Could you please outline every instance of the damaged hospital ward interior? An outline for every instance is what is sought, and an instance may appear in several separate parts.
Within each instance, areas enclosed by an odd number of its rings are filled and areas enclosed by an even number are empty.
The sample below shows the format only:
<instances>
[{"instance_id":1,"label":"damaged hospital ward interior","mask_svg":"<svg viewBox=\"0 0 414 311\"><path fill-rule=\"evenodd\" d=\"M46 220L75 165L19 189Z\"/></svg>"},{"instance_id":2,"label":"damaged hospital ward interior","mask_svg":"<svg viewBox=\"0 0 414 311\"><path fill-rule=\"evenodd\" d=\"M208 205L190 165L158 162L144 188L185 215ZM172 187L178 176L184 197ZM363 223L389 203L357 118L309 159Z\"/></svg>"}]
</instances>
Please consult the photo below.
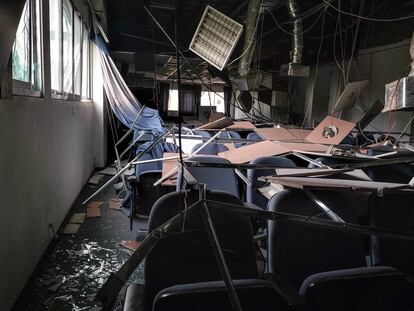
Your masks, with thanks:
<instances>
[{"instance_id":1,"label":"damaged hospital ward interior","mask_svg":"<svg viewBox=\"0 0 414 311\"><path fill-rule=\"evenodd\" d=\"M0 311L384 311L414 311L414 0L0 0Z\"/></svg>"}]
</instances>

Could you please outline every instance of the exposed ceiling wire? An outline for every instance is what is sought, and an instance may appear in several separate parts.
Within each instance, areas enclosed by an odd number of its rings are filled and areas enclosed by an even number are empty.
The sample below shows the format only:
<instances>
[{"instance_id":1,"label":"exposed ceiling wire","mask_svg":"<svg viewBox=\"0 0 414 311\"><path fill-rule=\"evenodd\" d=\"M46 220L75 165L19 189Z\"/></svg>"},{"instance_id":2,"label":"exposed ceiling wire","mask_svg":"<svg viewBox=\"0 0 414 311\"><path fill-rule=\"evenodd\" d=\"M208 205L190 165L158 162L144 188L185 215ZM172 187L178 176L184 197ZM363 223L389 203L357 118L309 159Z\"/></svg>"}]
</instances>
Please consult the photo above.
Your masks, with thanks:
<instances>
[{"instance_id":1,"label":"exposed ceiling wire","mask_svg":"<svg viewBox=\"0 0 414 311\"><path fill-rule=\"evenodd\" d=\"M373 18L355 14L353 13L344 11L330 3L330 1L324 0L322 0L325 4L337 11L345 15L346 15L359 18L360 19L375 22L394 22L407 20L412 19L414 19L414 15L396 18L385 19L377 18Z\"/></svg>"},{"instance_id":2,"label":"exposed ceiling wire","mask_svg":"<svg viewBox=\"0 0 414 311\"><path fill-rule=\"evenodd\" d=\"M312 93L311 95L313 100L313 98L314 92L317 81L318 75L319 66L320 54L322 49L324 37L324 33L326 12L326 8L325 8L322 21L320 42L316 61L315 74L315 78L312 89ZM302 129L304 126L310 112L311 111L312 103L310 103L307 108L304 117L303 121L300 128Z\"/></svg>"},{"instance_id":3,"label":"exposed ceiling wire","mask_svg":"<svg viewBox=\"0 0 414 311\"><path fill-rule=\"evenodd\" d=\"M250 50L251 46L255 39L258 26L259 22L260 19L262 14L260 12L261 9L263 4L263 0L262 0L259 7L259 14L256 21L255 28L253 32L252 38L248 46L245 50L241 55L234 59L229 63L228 62L227 67L231 66L234 63L241 58Z\"/></svg>"}]
</instances>

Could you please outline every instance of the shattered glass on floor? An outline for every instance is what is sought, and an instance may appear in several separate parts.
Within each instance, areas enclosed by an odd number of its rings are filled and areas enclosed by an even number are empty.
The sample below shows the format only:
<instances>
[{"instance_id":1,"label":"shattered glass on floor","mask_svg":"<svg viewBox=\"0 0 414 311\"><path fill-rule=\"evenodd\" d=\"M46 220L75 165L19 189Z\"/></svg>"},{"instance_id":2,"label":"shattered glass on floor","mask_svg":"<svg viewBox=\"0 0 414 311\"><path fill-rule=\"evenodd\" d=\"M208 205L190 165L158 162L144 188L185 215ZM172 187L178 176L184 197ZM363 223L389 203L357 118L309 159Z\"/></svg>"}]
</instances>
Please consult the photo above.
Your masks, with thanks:
<instances>
[{"instance_id":1,"label":"shattered glass on floor","mask_svg":"<svg viewBox=\"0 0 414 311\"><path fill-rule=\"evenodd\" d=\"M120 245L123 241L136 239L142 241L145 236L146 222L142 220L135 220L133 231L129 231L129 220L121 210L109 209L109 199L116 197L114 188L110 188L98 196L98 200L106 202L102 208L102 217L86 219L76 234L66 235L59 235L57 239L50 244L25 288L12 310L58 310L69 310L73 311L88 310L96 311L101 310L96 304L94 299L99 289L112 272L116 272L133 252ZM70 214L85 211L84 207L79 203L96 189L86 186ZM143 283L143 263L130 278L129 283ZM115 310L122 310L122 301L125 291L120 294ZM106 178L101 182L105 182Z\"/></svg>"}]
</instances>

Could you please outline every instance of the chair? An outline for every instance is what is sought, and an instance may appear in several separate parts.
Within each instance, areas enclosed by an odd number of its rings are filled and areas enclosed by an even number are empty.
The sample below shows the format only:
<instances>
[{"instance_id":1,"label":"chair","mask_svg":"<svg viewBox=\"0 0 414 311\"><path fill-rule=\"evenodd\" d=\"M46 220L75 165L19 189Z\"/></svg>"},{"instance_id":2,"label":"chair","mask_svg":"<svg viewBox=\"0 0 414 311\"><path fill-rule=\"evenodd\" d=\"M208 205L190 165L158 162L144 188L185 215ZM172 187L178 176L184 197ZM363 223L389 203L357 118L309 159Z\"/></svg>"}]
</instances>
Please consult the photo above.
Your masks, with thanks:
<instances>
[{"instance_id":1,"label":"chair","mask_svg":"<svg viewBox=\"0 0 414 311\"><path fill-rule=\"evenodd\" d=\"M374 181L381 182L386 182L397 183L408 184L414 176L414 170L412 165L407 163L399 163L397 164L374 166L364 168L365 173Z\"/></svg>"},{"instance_id":2,"label":"chair","mask_svg":"<svg viewBox=\"0 0 414 311\"><path fill-rule=\"evenodd\" d=\"M208 131L196 130L191 131L193 132L193 134L198 136L202 136L202 138L206 138L207 139L211 138L211 134Z\"/></svg>"},{"instance_id":3,"label":"chair","mask_svg":"<svg viewBox=\"0 0 414 311\"><path fill-rule=\"evenodd\" d=\"M201 149L197 154L204 155L218 155L218 153L223 152L228 150L228 149L225 145L216 143L209 143ZM204 143L200 143L200 144L195 145L192 149L191 153L193 153L200 148L203 144Z\"/></svg>"},{"instance_id":4,"label":"chair","mask_svg":"<svg viewBox=\"0 0 414 311\"><path fill-rule=\"evenodd\" d=\"M263 140L262 137L255 132L252 132L247 135L247 139L256 140Z\"/></svg>"},{"instance_id":5,"label":"chair","mask_svg":"<svg viewBox=\"0 0 414 311\"><path fill-rule=\"evenodd\" d=\"M362 267L366 264L362 238L358 235L337 231L328 230L321 228L274 221L268 221L268 271L277 273L298 290L303 281L312 274L327 271ZM322 214L321 210L302 190L285 190L274 195L269 202L268 209L274 212L282 212L307 216L317 216L327 220L327 216ZM355 216L349 202L341 193L333 191L312 191L316 196L339 216L346 221L355 223Z\"/></svg>"},{"instance_id":6,"label":"chair","mask_svg":"<svg viewBox=\"0 0 414 311\"><path fill-rule=\"evenodd\" d=\"M400 192L398 193L385 193L383 197L378 197L377 193L371 194L369 202L370 218L372 225L383 228L393 229L401 231L414 232L414 211L413 207L414 193L410 192ZM373 252L372 256L374 265L385 265L395 267L400 271L414 277L414 266L413 262L414 254L414 241L403 240L379 236L372 236L372 248Z\"/></svg>"},{"instance_id":7,"label":"chair","mask_svg":"<svg viewBox=\"0 0 414 311\"><path fill-rule=\"evenodd\" d=\"M195 311L227 311L232 310L223 281L216 281L173 286L159 292L156 297L153 306L153 311ZM252 311L275 310L282 311L291 310L283 299L275 290L272 283L268 281L253 279L247 280L235 280L234 285L243 311Z\"/></svg>"},{"instance_id":8,"label":"chair","mask_svg":"<svg viewBox=\"0 0 414 311\"><path fill-rule=\"evenodd\" d=\"M383 311L412 310L407 308L409 304L405 295L408 287L403 274L390 267L370 267L368 268L362 268L323 272L309 276L302 284L300 289L300 293L306 300L307 306L306 310L311 311L349 311L368 310Z\"/></svg>"},{"instance_id":9,"label":"chair","mask_svg":"<svg viewBox=\"0 0 414 311\"><path fill-rule=\"evenodd\" d=\"M274 175L275 173L274 169L265 170L261 169L247 169L247 176L252 183L252 186L247 185L246 194L246 198L248 203L252 203L264 209L267 209L267 205L269 200L258 191L258 189L265 186L265 182L258 181L258 178L264 176ZM251 164L262 165L272 165L283 168L292 168L297 167L293 161L283 157L260 157L249 163Z\"/></svg>"},{"instance_id":10,"label":"chair","mask_svg":"<svg viewBox=\"0 0 414 311\"><path fill-rule=\"evenodd\" d=\"M218 136L219 139L241 139L241 137L239 133L234 131L222 131ZM244 144L240 143L234 143L234 145L237 149L238 148Z\"/></svg>"},{"instance_id":11,"label":"chair","mask_svg":"<svg viewBox=\"0 0 414 311\"><path fill-rule=\"evenodd\" d=\"M206 168L198 167L188 167L189 172L198 182L206 184L207 190L214 190L223 191L234 195L239 198L239 191L237 179L234 169L230 168L218 168L210 167ZM196 156L189 157L187 161L192 161L208 163L229 164L230 162L226 159L222 158L218 156L200 155L194 155ZM179 170L177 180L177 191L181 190L180 189L181 181L181 170Z\"/></svg>"},{"instance_id":12,"label":"chair","mask_svg":"<svg viewBox=\"0 0 414 311\"><path fill-rule=\"evenodd\" d=\"M151 310L154 299L159 292L168 287L183 284L216 281L222 280L214 254L209 240L201 214L199 212L186 216L184 232L171 234L157 243L145 260L145 294L147 310ZM257 278L258 274L256 262L256 255L251 225L248 217L240 215L223 213L217 210L209 209L232 279L250 279ZM150 232L177 214L181 209L198 201L198 191L190 191L186 194L177 192L170 193L160 198L154 205L151 212L148 227L148 231ZM242 204L240 200L228 193L208 191L206 199L234 204Z\"/></svg>"}]
</instances>

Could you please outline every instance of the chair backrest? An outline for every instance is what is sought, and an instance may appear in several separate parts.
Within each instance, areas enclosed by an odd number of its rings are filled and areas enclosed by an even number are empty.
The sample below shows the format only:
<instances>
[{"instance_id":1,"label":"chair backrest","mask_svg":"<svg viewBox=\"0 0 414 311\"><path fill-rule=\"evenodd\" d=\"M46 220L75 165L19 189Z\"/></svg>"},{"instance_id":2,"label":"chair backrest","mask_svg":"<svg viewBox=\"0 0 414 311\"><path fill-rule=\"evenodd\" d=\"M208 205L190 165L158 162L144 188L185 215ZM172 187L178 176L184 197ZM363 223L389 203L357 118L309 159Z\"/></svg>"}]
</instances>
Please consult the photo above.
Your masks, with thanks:
<instances>
[{"instance_id":1,"label":"chair backrest","mask_svg":"<svg viewBox=\"0 0 414 311\"><path fill-rule=\"evenodd\" d=\"M218 138L223 139L230 139L228 138L237 139L241 139L241 137L239 133L234 131L222 131L218 136ZM234 143L234 145L237 149L238 148L244 144L240 143Z\"/></svg>"},{"instance_id":2,"label":"chair backrest","mask_svg":"<svg viewBox=\"0 0 414 311\"><path fill-rule=\"evenodd\" d=\"M178 285L162 290L155 299L153 306L153 311L213 311L227 311L232 310L225 286L223 281L196 283L185 285ZM235 280L234 285L243 311L284 310L290 310L287 304L276 291L271 282L262 280L252 279L247 280Z\"/></svg>"},{"instance_id":3,"label":"chair backrest","mask_svg":"<svg viewBox=\"0 0 414 311\"><path fill-rule=\"evenodd\" d=\"M184 232L172 234L158 242L146 259L145 264L145 280L147 301L151 305L156 294L165 288L175 285L201 282L222 280L204 223L200 212L186 215ZM210 209L211 216L231 275L233 279L257 278L256 254L250 218L236 214L229 214ZM151 212L147 231L150 232L177 214L180 210L198 201L198 191L188 191L187 194L177 192L169 193L158 200L154 205ZM242 204L239 199L227 193L207 191L207 199L210 200L235 204Z\"/></svg>"},{"instance_id":4,"label":"chair backrest","mask_svg":"<svg viewBox=\"0 0 414 311\"><path fill-rule=\"evenodd\" d=\"M247 135L247 139L258 140L263 140L262 137L255 132L252 132Z\"/></svg>"},{"instance_id":5,"label":"chair backrest","mask_svg":"<svg viewBox=\"0 0 414 311\"><path fill-rule=\"evenodd\" d=\"M405 296L407 286L403 274L390 267L369 267L325 272L312 275L305 280L300 289L300 294L305 298L307 305L306 311L326 311L330 310L341 311L376 310L374 311L405 310L412 310L408 308L409 304Z\"/></svg>"},{"instance_id":6,"label":"chair backrest","mask_svg":"<svg viewBox=\"0 0 414 311\"><path fill-rule=\"evenodd\" d=\"M201 149L197 154L204 155L218 155L218 153L223 152L228 150L228 149L225 145L216 143L209 143ZM203 144L204 143L199 143L201 144L198 144L193 147L191 152L193 153L200 148Z\"/></svg>"},{"instance_id":7,"label":"chair backrest","mask_svg":"<svg viewBox=\"0 0 414 311\"><path fill-rule=\"evenodd\" d=\"M148 217L153 206L156 201L161 197L167 193L166 188L161 185L154 187L153 184L162 177L162 171L158 170L152 171L146 171L140 174L140 178L134 189L135 209L138 216L143 217Z\"/></svg>"},{"instance_id":8,"label":"chair backrest","mask_svg":"<svg viewBox=\"0 0 414 311\"><path fill-rule=\"evenodd\" d=\"M364 168L365 173L374 181L381 182L386 182L401 183L408 184L414 176L414 170L412 165L407 163L398 163L400 164L383 165L377 166L373 166Z\"/></svg>"},{"instance_id":9,"label":"chair backrest","mask_svg":"<svg viewBox=\"0 0 414 311\"><path fill-rule=\"evenodd\" d=\"M266 176L274 175L276 170L269 169L271 170L253 169L247 169L247 176L250 180L252 182L252 186L247 186L246 193L246 199L248 203L252 203L264 209L266 209L269 200L261 194L258 190L261 187L265 186L266 183L257 180L259 177ZM292 168L297 166L292 160L282 157L260 157L250 162L251 164L264 165L273 165L277 166L281 168Z\"/></svg>"},{"instance_id":10,"label":"chair backrest","mask_svg":"<svg viewBox=\"0 0 414 311\"><path fill-rule=\"evenodd\" d=\"M413 207L414 197L414 193L410 192L402 192L398 193L386 193L383 197L379 197L376 193L371 195L369 201L371 222L374 226L408 232L414 232L414 211ZM403 240L379 236L372 236L373 258L374 264L378 264L390 266L397 268L401 272L414 276L414 266L413 262L414 254L414 241Z\"/></svg>"},{"instance_id":11,"label":"chair backrest","mask_svg":"<svg viewBox=\"0 0 414 311\"><path fill-rule=\"evenodd\" d=\"M316 227L273 221L268 221L268 260L270 272L278 273L288 282L297 289L308 276L316 273L327 271L361 267L365 266L365 255L361 236L339 231L334 231ZM286 190L275 194L269 202L268 209L274 212L282 212L306 216L328 219L322 212L318 205L308 197L304 191L298 190ZM341 193L333 191L312 191L314 195L345 221L355 223L355 216L351 205Z\"/></svg>"},{"instance_id":12,"label":"chair backrest","mask_svg":"<svg viewBox=\"0 0 414 311\"><path fill-rule=\"evenodd\" d=\"M237 179L234 169L230 168L214 168L188 167L188 170L193 177L200 183L205 183L207 190L214 190L227 192L234 195L237 197L240 197ZM218 156L210 155L194 155L196 156L189 157L187 161L194 161L208 163L214 163L229 164L230 162L226 159L222 158ZM180 189L181 181L181 170L179 170L177 180L177 191L181 190Z\"/></svg>"},{"instance_id":13,"label":"chair backrest","mask_svg":"<svg viewBox=\"0 0 414 311\"><path fill-rule=\"evenodd\" d=\"M151 163L138 164L135 168L135 172L137 180L138 182L140 179L140 175L148 171L161 171L162 169L162 162L149 162ZM149 153L145 153L147 154L142 155L138 161L152 160L153 156Z\"/></svg>"},{"instance_id":14,"label":"chair backrest","mask_svg":"<svg viewBox=\"0 0 414 311\"><path fill-rule=\"evenodd\" d=\"M194 130L192 131L194 135L202 136L204 138L211 138L211 134L207 131L198 130Z\"/></svg>"}]
</instances>

